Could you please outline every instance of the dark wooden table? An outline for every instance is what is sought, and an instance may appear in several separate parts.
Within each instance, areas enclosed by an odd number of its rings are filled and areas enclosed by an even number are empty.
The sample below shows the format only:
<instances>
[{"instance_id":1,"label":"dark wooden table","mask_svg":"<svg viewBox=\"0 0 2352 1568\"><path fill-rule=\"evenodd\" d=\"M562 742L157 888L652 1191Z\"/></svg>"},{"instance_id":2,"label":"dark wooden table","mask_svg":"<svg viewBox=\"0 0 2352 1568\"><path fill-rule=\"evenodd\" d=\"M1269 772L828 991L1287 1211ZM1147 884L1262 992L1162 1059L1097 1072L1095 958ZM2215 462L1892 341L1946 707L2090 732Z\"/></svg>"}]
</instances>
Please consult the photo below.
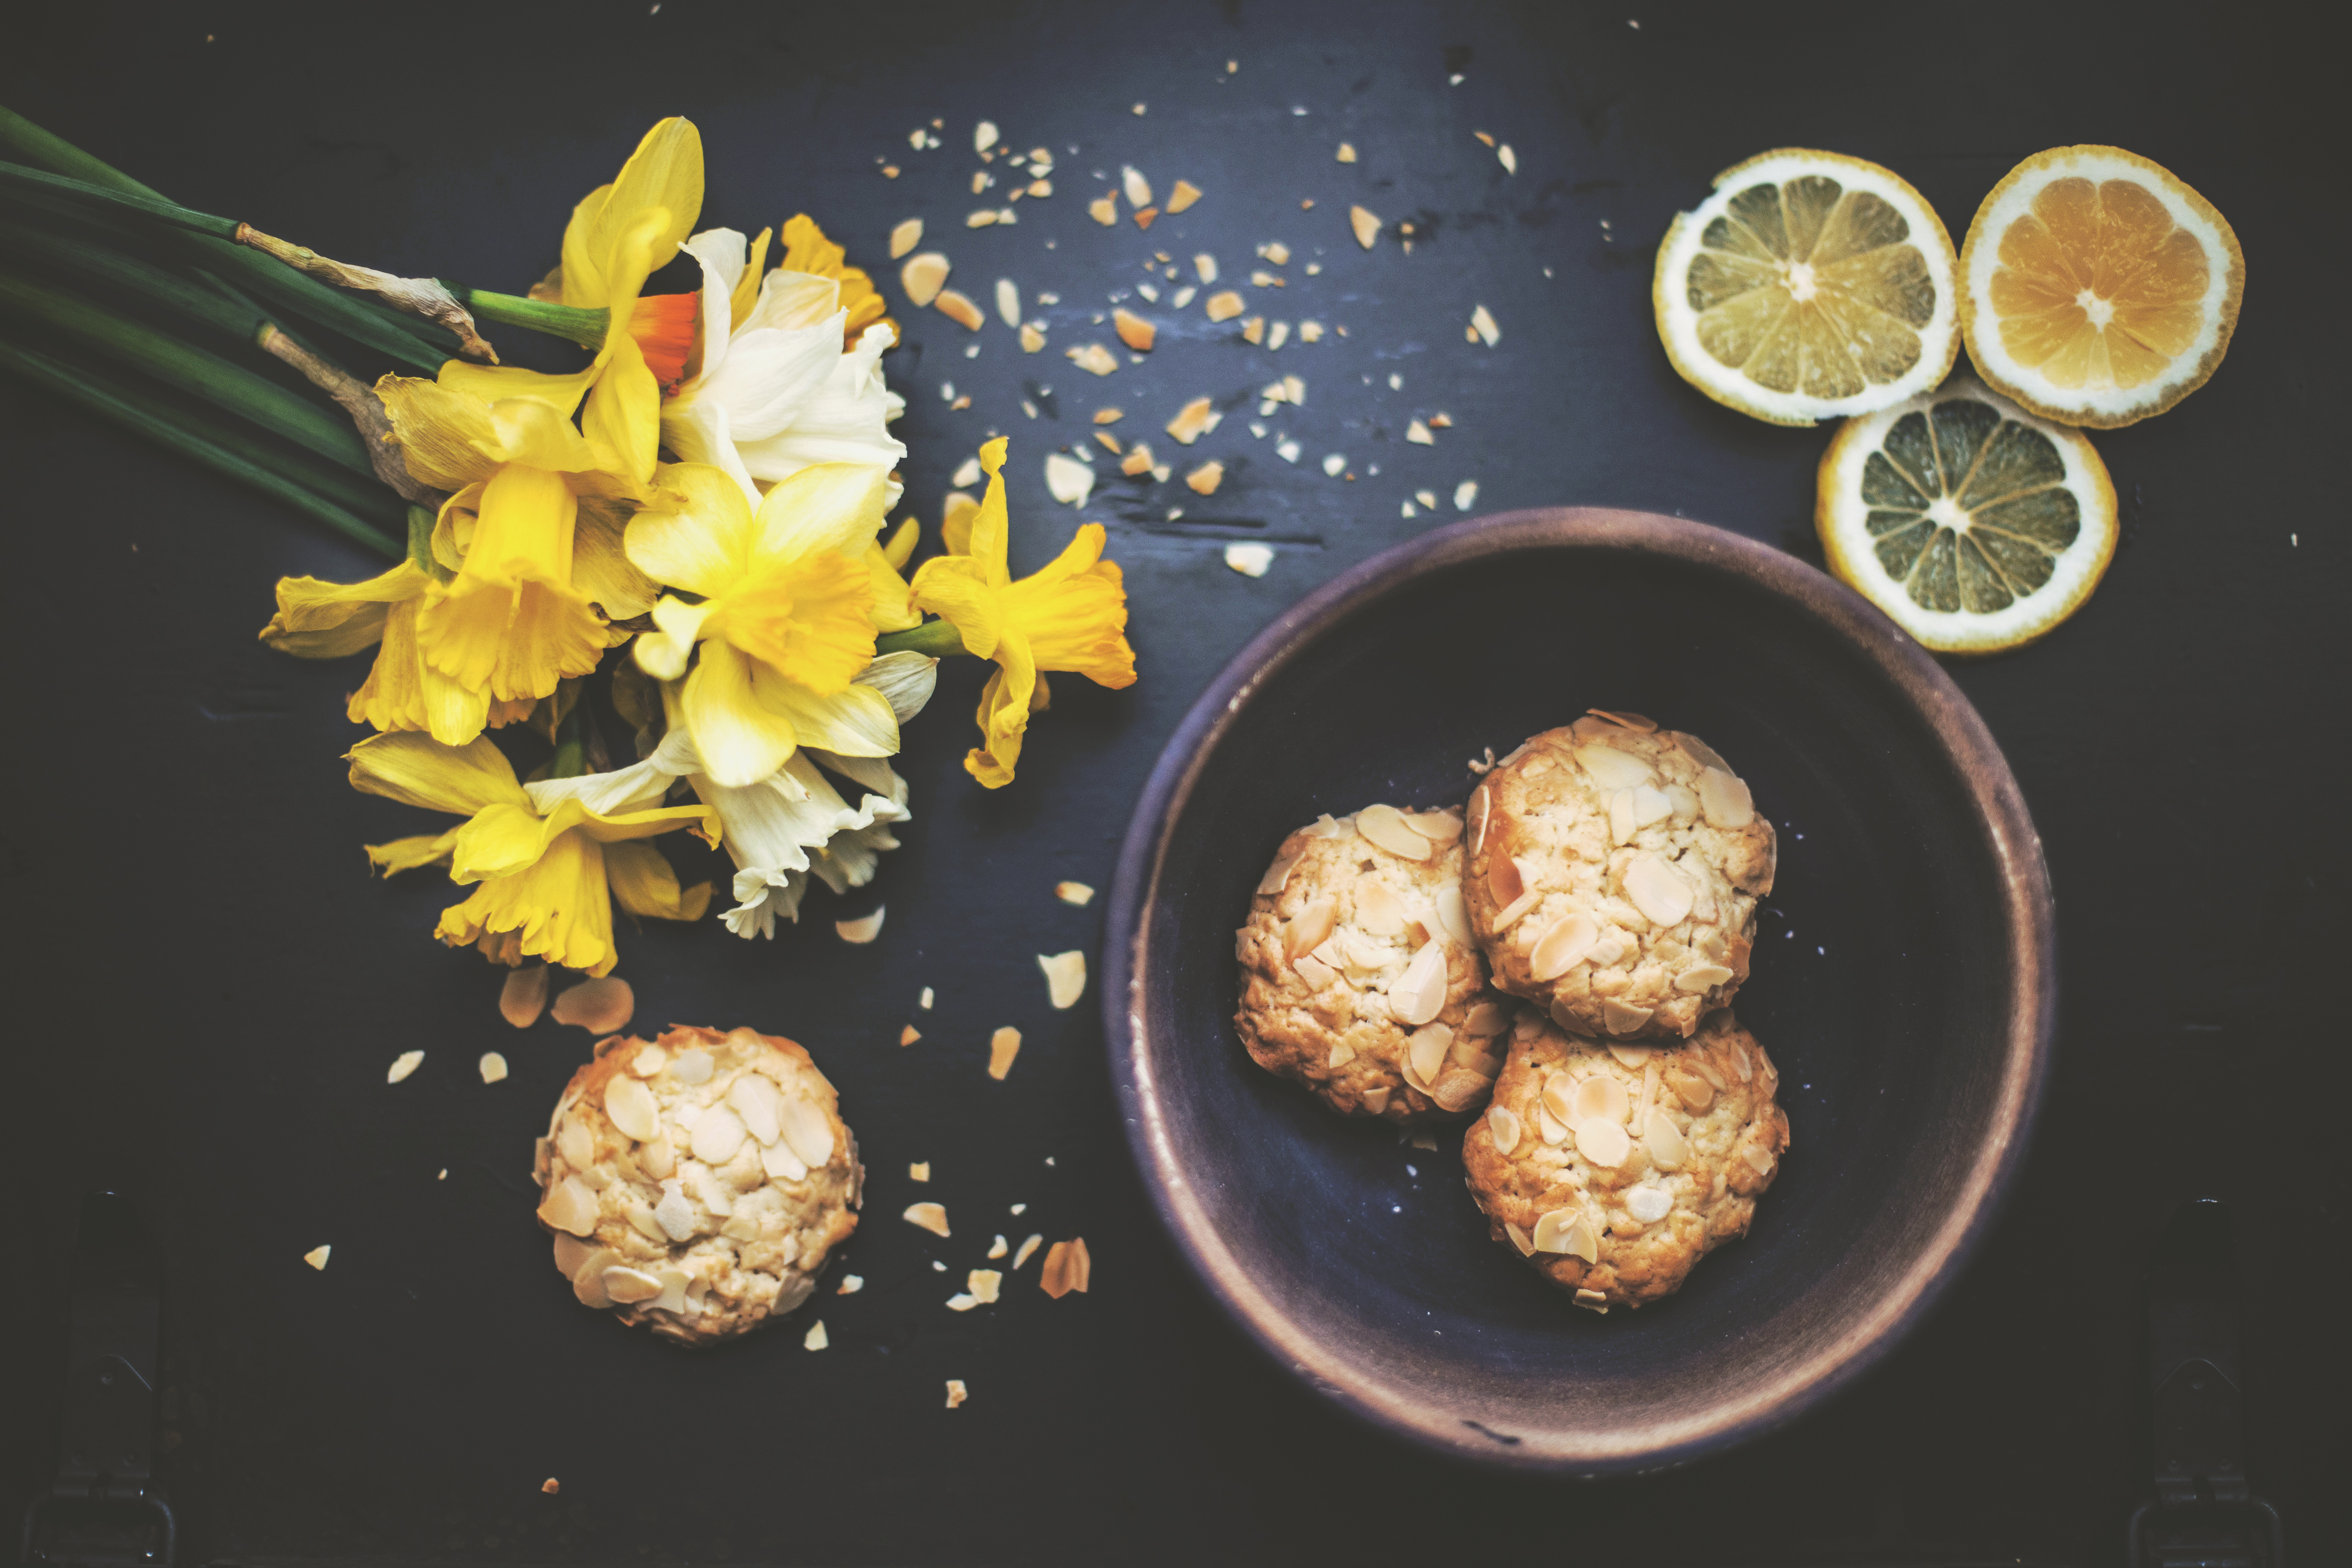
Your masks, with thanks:
<instances>
[{"instance_id":1,"label":"dark wooden table","mask_svg":"<svg viewBox=\"0 0 2352 1568\"><path fill-rule=\"evenodd\" d=\"M358 847L421 820L343 784L351 667L298 664L254 641L279 573L355 578L373 564L272 507L2 383L14 648L5 849L15 1006L5 1091L13 1271L0 1367L0 1512L10 1519L53 1464L67 1264L79 1194L112 1186L151 1215L165 1255L166 1483L186 1522L186 1559L1366 1563L1528 1548L1609 1562L2114 1562L2148 1466L2139 1305L2144 1272L2226 1268L2155 1248L2178 1202L2213 1194L2235 1206L2248 1371L2248 1466L2305 1562L2343 1560L2347 1050L2326 999L2346 973L2343 196L2323 41L2256 7L1889 9L1150 4L792 7L639 4L558 7L16 6L0 24L0 100L180 198L372 263L518 289L551 265L565 214L663 113L697 120L710 160L705 220L751 230L805 209L880 273L889 226L919 214L966 283L1059 291L1047 353L900 307L909 504L932 527L950 473L989 431L1013 437L1014 567L1034 570L1081 517L1045 496L1039 464L1106 402L1152 416L1206 393L1231 411L1192 452L1228 465L1214 500L1114 478L1092 500L1130 584L1141 684L1118 695L1060 679L1011 790L983 794L960 770L978 672L952 670L904 756L917 815L871 897L811 900L811 921L770 946L702 928L620 933L641 1021L744 1022L805 1040L840 1087L872 1173L855 1298L819 1297L833 1348L809 1355L797 1327L691 1358L572 1306L530 1217L529 1143L585 1040L549 1023L519 1036L496 1018L497 973L426 939L446 883L369 881ZM2244 323L2212 384L2163 418L2096 438L2124 500L2124 542L2095 600L2040 647L1954 669L2012 759L2043 832L2062 916L2064 1015L2033 1157L1994 1237L1933 1318L1864 1384L1790 1430L1677 1473L1586 1489L1465 1473L1352 1425L1260 1358L1199 1294L1151 1219L1126 1152L1092 1007L1049 1011L1031 955L1097 942L1100 913L1055 901L1058 879L1108 885L1114 845L1162 737L1213 671L1283 604L1431 521L1400 502L1475 478L1478 510L1593 501L1701 517L1819 560L1810 521L1823 431L1774 429L1714 406L1673 375L1650 326L1654 244L1718 169L1776 144L1844 150L1903 173L1961 234L1982 193L2022 155L2070 141L2120 143L2168 164L2231 216L2251 261ZM1102 384L1061 358L1155 249L1247 273L1263 241L1292 247L1278 314L1349 330L1268 355L1200 322ZM992 1230L1088 1238L1094 1290L1055 1303L1017 1279L1000 1306L955 1316L940 1302ZM975 121L1055 153L1056 191L1008 228L966 231ZM1084 206L1126 163L1208 194L1146 235L1088 222ZM1358 250L1344 220L1352 201L1418 226L1415 249ZM1309 392L1253 439L1251 392L1288 372ZM894 1217L918 1195L947 1202L958 1234L942 1244ZM1007 1082L982 1076L989 1031L1014 1023L1028 1041ZM887 902L884 939L847 949L828 921ZM1222 563L1229 538L1276 543L1262 580ZM914 1048L895 1044L924 985L939 998ZM1475 303L1502 326L1492 350L1462 341ZM1448 412L1434 447L1403 442L1409 419ZM415 1047L427 1066L394 1090L383 1067ZM515 1076L485 1088L472 1060L494 1047Z\"/></svg>"}]
</instances>

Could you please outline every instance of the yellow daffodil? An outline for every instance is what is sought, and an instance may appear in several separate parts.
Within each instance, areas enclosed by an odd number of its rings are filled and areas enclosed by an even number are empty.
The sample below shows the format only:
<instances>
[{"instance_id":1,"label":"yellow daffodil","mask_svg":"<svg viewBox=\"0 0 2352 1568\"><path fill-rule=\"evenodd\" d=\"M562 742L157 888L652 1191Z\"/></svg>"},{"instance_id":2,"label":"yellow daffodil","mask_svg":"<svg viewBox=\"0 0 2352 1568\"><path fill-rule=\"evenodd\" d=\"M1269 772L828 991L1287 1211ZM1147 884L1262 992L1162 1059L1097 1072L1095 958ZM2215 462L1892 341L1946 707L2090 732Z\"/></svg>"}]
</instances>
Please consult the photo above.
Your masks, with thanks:
<instances>
[{"instance_id":1,"label":"yellow daffodil","mask_svg":"<svg viewBox=\"0 0 2352 1568\"><path fill-rule=\"evenodd\" d=\"M884 321L853 328L857 313L840 278L779 268L761 277L741 233L720 227L693 236L685 247L701 265L704 279L693 370L661 404L663 442L681 459L726 468L756 501L760 485L779 481L816 462L861 462L893 470L907 452L886 427L904 411L904 400L887 387L879 357L895 341L895 325ZM899 487L892 481L884 505L896 506ZM876 316L881 308L877 296L869 301Z\"/></svg>"},{"instance_id":2,"label":"yellow daffodil","mask_svg":"<svg viewBox=\"0 0 2352 1568\"><path fill-rule=\"evenodd\" d=\"M883 520L886 476L871 465L823 464L803 468L771 489L754 510L738 482L716 466L682 463L663 469L661 493L626 525L626 548L630 563L653 579L697 598L663 597L651 610L656 630L638 636L635 656L644 672L666 681L685 678L677 710L710 779L726 787L751 786L777 773L803 743L849 757L885 757L898 750L898 721L883 694L854 679L874 659L876 579L868 558Z\"/></svg>"},{"instance_id":3,"label":"yellow daffodil","mask_svg":"<svg viewBox=\"0 0 2352 1568\"><path fill-rule=\"evenodd\" d=\"M455 575L446 589L426 595L415 616L416 642L428 668L501 703L549 696L562 679L588 673L612 641L606 621L627 619L650 608L656 587L629 565L620 547L625 500L640 492L606 446L572 426L561 393L551 401L530 389L491 403L457 384L388 375L376 384L413 478L450 493L434 531L433 555Z\"/></svg>"},{"instance_id":4,"label":"yellow daffodil","mask_svg":"<svg viewBox=\"0 0 2352 1568\"><path fill-rule=\"evenodd\" d=\"M442 591L430 572L413 562L404 562L383 574L356 584L335 584L308 576L281 578L277 586L278 613L260 634L262 641L281 651L310 658L337 658L379 644L378 657L366 680L347 700L348 717L383 731L425 731L445 745L464 745L485 730L528 717L531 700L494 701L485 689L464 686L425 661L415 635L420 610Z\"/></svg>"},{"instance_id":5,"label":"yellow daffodil","mask_svg":"<svg viewBox=\"0 0 2352 1568\"><path fill-rule=\"evenodd\" d=\"M1013 779L1041 671L1072 671L1110 689L1124 688L1135 681L1134 655L1125 637L1126 603L1119 567L1100 558L1107 533L1100 524L1086 523L1058 558L1033 576L1013 583L1008 568L1009 524L1002 468L1008 442L1000 437L981 447L981 463L991 479L983 501L971 521L967 552L933 557L918 570L911 584L912 603L952 624L969 653L994 659L1000 667L984 689L978 717L984 742L967 755L966 769L987 788L1002 787Z\"/></svg>"},{"instance_id":6,"label":"yellow daffodil","mask_svg":"<svg viewBox=\"0 0 2352 1568\"><path fill-rule=\"evenodd\" d=\"M854 347L859 342L868 326L877 323L891 327L893 342L899 337L895 323L885 314L886 303L866 272L846 265L846 248L830 241L813 218L798 214L783 226L782 236L785 249L778 270L835 279L839 285L839 303L846 313L843 330L845 345Z\"/></svg>"},{"instance_id":7,"label":"yellow daffodil","mask_svg":"<svg viewBox=\"0 0 2352 1568\"><path fill-rule=\"evenodd\" d=\"M530 957L602 976L616 963L611 909L613 899L635 916L696 920L709 908L709 885L681 891L669 864L644 839L691 825L716 833L715 813L704 805L660 807L671 776L646 766L525 787L498 748L485 738L453 748L411 731L373 736L347 754L354 788L467 820L446 833L367 847L367 855L386 875L446 861L453 882L478 885L471 897L444 911L435 934L448 945L474 944L491 960L515 966Z\"/></svg>"}]
</instances>

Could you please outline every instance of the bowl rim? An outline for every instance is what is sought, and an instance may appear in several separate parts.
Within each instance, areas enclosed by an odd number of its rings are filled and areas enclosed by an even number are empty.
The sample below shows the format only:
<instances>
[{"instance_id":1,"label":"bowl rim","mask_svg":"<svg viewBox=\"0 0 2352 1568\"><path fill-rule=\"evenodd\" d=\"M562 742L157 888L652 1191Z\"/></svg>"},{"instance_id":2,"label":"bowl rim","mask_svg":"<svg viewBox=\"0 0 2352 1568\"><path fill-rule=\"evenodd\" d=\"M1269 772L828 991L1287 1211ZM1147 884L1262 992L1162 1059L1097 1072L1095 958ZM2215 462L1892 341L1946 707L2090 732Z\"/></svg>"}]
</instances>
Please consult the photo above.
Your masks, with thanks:
<instances>
[{"instance_id":1,"label":"bowl rim","mask_svg":"<svg viewBox=\"0 0 2352 1568\"><path fill-rule=\"evenodd\" d=\"M1111 1073L1131 1152L1157 1214L1208 1293L1281 1367L1352 1415L1441 1453L1512 1469L1593 1477L1667 1468L1760 1436L1794 1419L1860 1377L1925 1318L1990 1230L2022 1163L2049 1069L2057 1005L2054 906L2040 840L2011 769L1982 720L1947 671L1878 608L1818 569L1769 544L1699 521L1638 510L1565 506L1489 514L1438 528L1368 558L1289 606L1226 663L1181 720L1150 773L1123 839L1108 904L1102 1004ZM1918 712L1966 785L2000 878L2012 973L2000 1093L1989 1138L1979 1147L1957 1201L1909 1268L1862 1320L1798 1358L1760 1389L1683 1418L1646 1425L1596 1444L1534 1431L1506 1442L1360 1374L1290 1319L1224 1246L1171 1145L1141 994L1142 953L1168 837L1215 743L1264 684L1326 629L1401 589L1417 574L1516 552L1567 548L1647 554L1744 578L1783 598L1876 664Z\"/></svg>"}]
</instances>

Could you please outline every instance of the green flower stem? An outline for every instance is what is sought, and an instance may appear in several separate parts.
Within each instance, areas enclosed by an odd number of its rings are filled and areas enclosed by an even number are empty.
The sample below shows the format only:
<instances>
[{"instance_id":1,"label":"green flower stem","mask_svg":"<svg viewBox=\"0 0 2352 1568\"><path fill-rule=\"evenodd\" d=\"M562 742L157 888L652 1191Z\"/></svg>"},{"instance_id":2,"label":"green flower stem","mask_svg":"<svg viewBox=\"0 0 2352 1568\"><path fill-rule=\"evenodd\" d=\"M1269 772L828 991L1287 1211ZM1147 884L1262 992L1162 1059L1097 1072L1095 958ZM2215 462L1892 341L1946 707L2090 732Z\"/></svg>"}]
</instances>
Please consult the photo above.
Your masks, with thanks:
<instances>
[{"instance_id":1,"label":"green flower stem","mask_svg":"<svg viewBox=\"0 0 2352 1568\"><path fill-rule=\"evenodd\" d=\"M47 356L0 341L0 367L174 453L277 499L393 560L404 553L398 542L353 513L213 437L225 434L213 427L198 435L198 422L123 389L110 386Z\"/></svg>"},{"instance_id":2,"label":"green flower stem","mask_svg":"<svg viewBox=\"0 0 2352 1568\"><path fill-rule=\"evenodd\" d=\"M547 777L556 779L578 776L587 772L585 723L586 705L577 700L561 725L556 747L549 766Z\"/></svg>"},{"instance_id":3,"label":"green flower stem","mask_svg":"<svg viewBox=\"0 0 2352 1568\"><path fill-rule=\"evenodd\" d=\"M353 428L289 391L224 358L118 316L80 297L0 269L0 307L81 340L100 352L221 406L363 475L374 472L365 448Z\"/></svg>"},{"instance_id":4,"label":"green flower stem","mask_svg":"<svg viewBox=\"0 0 2352 1568\"><path fill-rule=\"evenodd\" d=\"M234 240L240 227L238 221L186 208L157 196L108 189L75 178L0 160L0 187L47 193L105 210L122 212L199 233Z\"/></svg>"},{"instance_id":5,"label":"green flower stem","mask_svg":"<svg viewBox=\"0 0 2352 1568\"><path fill-rule=\"evenodd\" d=\"M43 262L110 295L134 295L202 322L234 341L248 343L268 319L253 301L222 289L194 281L110 247L22 224L0 219L0 248Z\"/></svg>"},{"instance_id":6,"label":"green flower stem","mask_svg":"<svg viewBox=\"0 0 2352 1568\"><path fill-rule=\"evenodd\" d=\"M172 235L193 256L261 291L283 308L430 375L451 356L446 330L316 280L230 238L178 231ZM9 110L0 106L0 143L32 164L93 187L176 206L158 193ZM19 184L11 192L30 202L55 203L60 195L57 191L37 191Z\"/></svg>"},{"instance_id":7,"label":"green flower stem","mask_svg":"<svg viewBox=\"0 0 2352 1568\"><path fill-rule=\"evenodd\" d=\"M911 650L935 658L951 657L967 651L955 627L946 620L932 620L916 627L881 634L877 639L877 655Z\"/></svg>"},{"instance_id":8,"label":"green flower stem","mask_svg":"<svg viewBox=\"0 0 2352 1568\"><path fill-rule=\"evenodd\" d=\"M572 307L510 295L452 286L453 291L478 318L562 338L590 348L601 348L608 328L609 310Z\"/></svg>"}]
</instances>

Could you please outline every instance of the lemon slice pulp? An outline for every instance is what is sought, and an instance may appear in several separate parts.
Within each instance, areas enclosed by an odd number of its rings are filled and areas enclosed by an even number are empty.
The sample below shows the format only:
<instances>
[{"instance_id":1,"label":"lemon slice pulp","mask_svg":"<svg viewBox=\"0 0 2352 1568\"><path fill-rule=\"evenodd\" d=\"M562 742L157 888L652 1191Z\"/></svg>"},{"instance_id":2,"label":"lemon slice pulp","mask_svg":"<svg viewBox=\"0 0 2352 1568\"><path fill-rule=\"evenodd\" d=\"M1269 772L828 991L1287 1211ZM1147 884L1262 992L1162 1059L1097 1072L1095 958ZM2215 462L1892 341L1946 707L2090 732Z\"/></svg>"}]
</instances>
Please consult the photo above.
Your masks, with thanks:
<instances>
[{"instance_id":1,"label":"lemon slice pulp","mask_svg":"<svg viewBox=\"0 0 2352 1568\"><path fill-rule=\"evenodd\" d=\"M2036 414L2072 424L2115 428L2162 412L2206 382L2226 352L2242 296L2245 261L2233 230L2211 204L2161 166L2120 148L2081 146L2048 150L2017 166L1988 195L1970 226L1961 258L1963 331L1971 361L1988 384Z\"/></svg>"},{"instance_id":2,"label":"lemon slice pulp","mask_svg":"<svg viewBox=\"0 0 2352 1568\"><path fill-rule=\"evenodd\" d=\"M1955 252L1942 220L1911 185L1880 165L1832 153L1784 148L1749 159L1717 176L1715 193L1695 211L1678 215L1660 247L1654 283L1654 307L1659 333L1676 371L1710 397L1759 419L1790 426L1866 413L1926 391L1943 380L1958 351Z\"/></svg>"},{"instance_id":3,"label":"lemon slice pulp","mask_svg":"<svg viewBox=\"0 0 2352 1568\"><path fill-rule=\"evenodd\" d=\"M1832 570L1932 650L1987 654L2020 646L2047 633L2087 600L2112 556L2117 531L2116 499L2104 463L2081 432L2041 420L1969 378L1959 377L1937 391L1847 423L1833 438L1819 469L1816 523Z\"/></svg>"}]
</instances>

